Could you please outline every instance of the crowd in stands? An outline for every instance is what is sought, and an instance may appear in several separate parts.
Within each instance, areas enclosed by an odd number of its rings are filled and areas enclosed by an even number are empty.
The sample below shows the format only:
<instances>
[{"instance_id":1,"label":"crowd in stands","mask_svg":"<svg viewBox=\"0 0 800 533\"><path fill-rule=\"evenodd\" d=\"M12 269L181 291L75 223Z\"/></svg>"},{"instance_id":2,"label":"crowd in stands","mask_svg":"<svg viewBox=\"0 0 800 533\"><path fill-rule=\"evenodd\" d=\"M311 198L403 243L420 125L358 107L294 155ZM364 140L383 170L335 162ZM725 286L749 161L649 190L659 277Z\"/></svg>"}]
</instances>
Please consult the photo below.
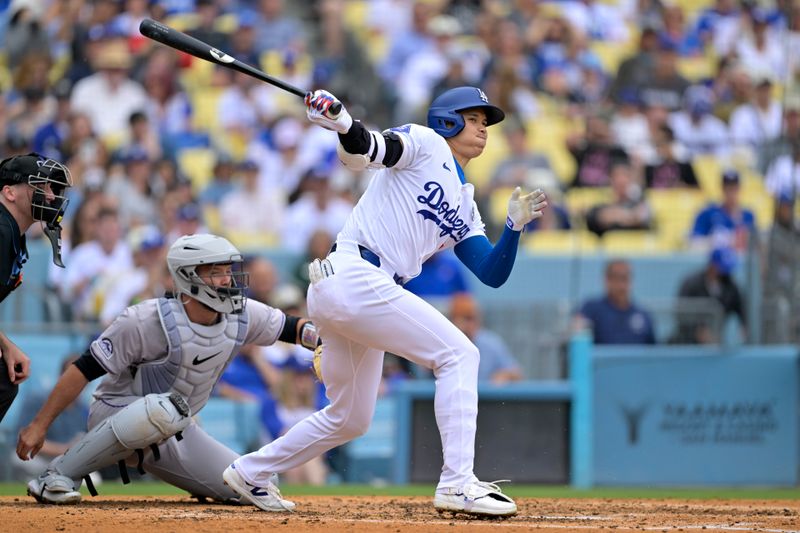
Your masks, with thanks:
<instances>
[{"instance_id":1,"label":"crowd in stands","mask_svg":"<svg viewBox=\"0 0 800 533\"><path fill-rule=\"evenodd\" d=\"M160 20L300 88L326 88L342 99L354 117L379 130L411 121L424 123L428 102L442 90L462 85L479 85L510 117L492 135L485 154L467 169L491 239L503 227L508 190L518 185L546 190L551 206L526 229L522 245L534 252L571 243L570 239L540 239L548 233L568 232L599 243L611 254L636 252L644 234L658 254L691 249L709 257L708 268L685 281L677 297L711 297L744 321L744 297L732 279L745 253L762 257L765 314L778 318L765 327L765 341L799 339L800 235L794 212L800 181L800 55L800 5L789 0L313 0L5 0L0 71L0 156L36 151L66 163L74 175L64 237L65 270L51 268L47 283L58 301L48 307L56 320L81 320L105 324L126 305L168 291L170 282L162 257L179 235L209 230L224 235L250 255L251 296L275 306L300 305L308 281L305 263L326 253L370 176L346 171L336 159L336 134L308 124L298 97L245 76L154 43L137 32L144 18ZM274 437L320 400L303 381L308 360L282 349L263 354L246 350L219 387L225 395L246 395L262 403L266 438ZM498 382L522 377L503 343L481 328L479 311L456 260L435 255L409 288L449 312L467 335L493 353L497 370L481 369L482 377ZM654 342L652 319L629 295L631 268L622 260L610 262L605 275L607 294L575 311L600 342ZM258 252L276 247L298 254L295 278L278 280L273 267ZM675 342L715 342L718 331L679 324ZM387 384L413 374L388 360ZM300 396L273 401L294 388ZM278 375L286 375L296 387L284 387ZM285 297L294 287L300 299Z\"/></svg>"}]
</instances>

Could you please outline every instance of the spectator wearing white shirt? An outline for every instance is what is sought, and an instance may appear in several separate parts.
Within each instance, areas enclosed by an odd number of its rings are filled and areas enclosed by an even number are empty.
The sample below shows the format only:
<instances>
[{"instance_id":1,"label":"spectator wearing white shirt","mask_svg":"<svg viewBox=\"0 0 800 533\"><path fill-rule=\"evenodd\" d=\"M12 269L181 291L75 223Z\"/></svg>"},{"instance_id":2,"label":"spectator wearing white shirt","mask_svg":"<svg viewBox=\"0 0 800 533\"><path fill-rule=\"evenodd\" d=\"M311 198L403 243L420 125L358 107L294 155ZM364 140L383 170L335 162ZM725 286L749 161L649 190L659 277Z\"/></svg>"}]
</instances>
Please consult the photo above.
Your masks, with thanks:
<instances>
[{"instance_id":1,"label":"spectator wearing white shirt","mask_svg":"<svg viewBox=\"0 0 800 533\"><path fill-rule=\"evenodd\" d=\"M714 96L711 90L704 86L696 85L688 88L683 99L683 110L670 115L669 124L675 135L676 140L686 147L691 158L699 155L710 154L720 158L726 161L729 154L729 137L727 125L721 120L712 114L714 102Z\"/></svg>"},{"instance_id":2,"label":"spectator wearing white shirt","mask_svg":"<svg viewBox=\"0 0 800 533\"><path fill-rule=\"evenodd\" d=\"M769 27L766 13L760 9L756 8L751 10L749 15L750 23L750 31L738 36L736 47L736 53L742 65L751 75L766 69L771 77L781 80L785 78L787 71L787 60L784 45L774 29Z\"/></svg>"},{"instance_id":3,"label":"spectator wearing white shirt","mask_svg":"<svg viewBox=\"0 0 800 533\"><path fill-rule=\"evenodd\" d=\"M240 164L239 186L224 197L220 205L221 227L227 232L265 236L278 240L283 223L285 204L285 197L275 191L264 190L259 187L259 170L256 163L248 160Z\"/></svg>"},{"instance_id":4,"label":"spectator wearing white shirt","mask_svg":"<svg viewBox=\"0 0 800 533\"><path fill-rule=\"evenodd\" d=\"M730 118L729 129L732 142L736 151L744 155L749 163L755 163L759 151L761 147L779 137L783 121L781 104L772 97L772 82L770 78L761 76L756 82L754 95L750 102L739 106L733 111Z\"/></svg>"},{"instance_id":5,"label":"spectator wearing white shirt","mask_svg":"<svg viewBox=\"0 0 800 533\"><path fill-rule=\"evenodd\" d=\"M604 2L598 2L594 0L579 0L575 1L566 1L560 3L563 15L574 28L590 39L604 41L624 42L628 39L629 34L623 12L615 5L610 5Z\"/></svg>"},{"instance_id":6,"label":"spectator wearing white shirt","mask_svg":"<svg viewBox=\"0 0 800 533\"><path fill-rule=\"evenodd\" d=\"M275 115L277 110L273 96L269 86L247 75L237 72L232 75L231 82L221 95L217 105L217 114L220 118L220 124L226 133L238 136L243 139L248 140L252 139L258 127L267 122Z\"/></svg>"},{"instance_id":7,"label":"spectator wearing white shirt","mask_svg":"<svg viewBox=\"0 0 800 533\"><path fill-rule=\"evenodd\" d=\"M766 176L766 187L771 194L776 197L785 193L790 193L792 197L797 196L800 191L800 138L795 137L792 141L792 148L790 154L781 156L775 160L768 170Z\"/></svg>"},{"instance_id":8,"label":"spectator wearing white shirt","mask_svg":"<svg viewBox=\"0 0 800 533\"><path fill-rule=\"evenodd\" d=\"M337 235L344 225L353 208L351 203L339 197L331 190L329 173L313 170L305 175L302 187L304 191L298 200L287 208L283 232L282 244L285 249L298 253L305 250L312 235L316 231L321 229L332 235Z\"/></svg>"},{"instance_id":9,"label":"spectator wearing white shirt","mask_svg":"<svg viewBox=\"0 0 800 533\"><path fill-rule=\"evenodd\" d=\"M95 290L100 288L97 283L102 276L131 269L133 263L130 249L123 239L117 212L114 208L103 207L98 214L96 237L76 247L71 251L62 286L64 300L72 304L73 317L91 320L97 319L100 311L99 305L103 295Z\"/></svg>"},{"instance_id":10,"label":"spectator wearing white shirt","mask_svg":"<svg viewBox=\"0 0 800 533\"><path fill-rule=\"evenodd\" d=\"M102 325L107 326L129 306L145 299L163 295L163 289L160 285L163 275L164 251L164 237L156 226L148 225L131 229L127 237L127 242L132 252L133 268L113 273L105 282L107 286L99 318Z\"/></svg>"},{"instance_id":11,"label":"spectator wearing white shirt","mask_svg":"<svg viewBox=\"0 0 800 533\"><path fill-rule=\"evenodd\" d=\"M131 113L147 108L147 96L141 85L128 77L128 71L132 65L132 59L126 41L115 39L103 44L93 61L93 65L97 72L77 82L71 96L71 105L74 110L84 112L90 117L94 131L101 137L114 136L126 131Z\"/></svg>"}]
</instances>

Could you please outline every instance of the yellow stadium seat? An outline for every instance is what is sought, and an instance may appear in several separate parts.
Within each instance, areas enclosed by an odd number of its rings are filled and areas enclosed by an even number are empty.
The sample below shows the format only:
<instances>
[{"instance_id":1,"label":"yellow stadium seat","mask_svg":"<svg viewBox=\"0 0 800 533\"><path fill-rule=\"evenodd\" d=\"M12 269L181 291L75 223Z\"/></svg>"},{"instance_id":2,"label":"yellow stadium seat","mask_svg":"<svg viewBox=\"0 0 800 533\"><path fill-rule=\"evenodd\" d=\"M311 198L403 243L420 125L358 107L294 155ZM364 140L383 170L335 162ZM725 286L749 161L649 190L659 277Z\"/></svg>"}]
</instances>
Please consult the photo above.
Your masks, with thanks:
<instances>
[{"instance_id":1,"label":"yellow stadium seat","mask_svg":"<svg viewBox=\"0 0 800 533\"><path fill-rule=\"evenodd\" d=\"M615 74L621 62L631 54L631 49L628 45L620 43L608 41L592 41L589 49L597 55L602 65L603 69L606 73Z\"/></svg>"},{"instance_id":2,"label":"yellow stadium seat","mask_svg":"<svg viewBox=\"0 0 800 533\"><path fill-rule=\"evenodd\" d=\"M587 231L579 230L543 230L526 234L523 243L524 248L529 252L535 254L541 254L568 255L595 252L599 249L599 239L595 234Z\"/></svg>"},{"instance_id":3,"label":"yellow stadium seat","mask_svg":"<svg viewBox=\"0 0 800 533\"><path fill-rule=\"evenodd\" d=\"M707 203L707 199L701 190L684 188L674 189L654 189L647 192L647 200L653 212L656 230L666 246L677 249L683 246L697 214Z\"/></svg>"},{"instance_id":4,"label":"yellow stadium seat","mask_svg":"<svg viewBox=\"0 0 800 533\"><path fill-rule=\"evenodd\" d=\"M604 252L609 255L643 255L664 254L673 250L656 232L644 230L615 230L604 233L601 241Z\"/></svg>"},{"instance_id":5,"label":"yellow stadium seat","mask_svg":"<svg viewBox=\"0 0 800 533\"><path fill-rule=\"evenodd\" d=\"M490 220L497 224L504 224L506 219L508 207L508 201L513 189L509 187L504 187L493 190L489 199L489 214Z\"/></svg>"},{"instance_id":6,"label":"yellow stadium seat","mask_svg":"<svg viewBox=\"0 0 800 533\"><path fill-rule=\"evenodd\" d=\"M180 151L178 155L178 163L179 169L191 180L194 191L200 191L205 187L211 179L213 172L213 168L216 158L213 150L208 148L189 148Z\"/></svg>"},{"instance_id":7,"label":"yellow stadium seat","mask_svg":"<svg viewBox=\"0 0 800 533\"><path fill-rule=\"evenodd\" d=\"M572 188L567 191L565 197L565 203L569 212L573 216L582 217L594 206L610 202L612 198L612 194L610 188L598 188L585 187L581 188Z\"/></svg>"},{"instance_id":8,"label":"yellow stadium seat","mask_svg":"<svg viewBox=\"0 0 800 533\"><path fill-rule=\"evenodd\" d=\"M269 75L279 79L284 79L289 77L284 61L285 55L284 51L269 50L262 53L259 59L261 69ZM290 75L303 74L310 78L310 74L313 68L313 61L310 55L306 53L300 53L294 59L294 70Z\"/></svg>"},{"instance_id":9,"label":"yellow stadium seat","mask_svg":"<svg viewBox=\"0 0 800 533\"><path fill-rule=\"evenodd\" d=\"M692 165L701 188L707 197L715 201L721 199L721 176L723 171L723 167L719 160L713 155L698 155L692 161Z\"/></svg>"},{"instance_id":10,"label":"yellow stadium seat","mask_svg":"<svg viewBox=\"0 0 800 533\"><path fill-rule=\"evenodd\" d=\"M215 64L195 58L193 58L188 68L181 70L180 75L181 85L186 88L188 94L193 94L198 91L211 85L215 67Z\"/></svg>"},{"instance_id":11,"label":"yellow stadium seat","mask_svg":"<svg viewBox=\"0 0 800 533\"><path fill-rule=\"evenodd\" d=\"M469 166L465 171L469 181L478 189L482 188L489 183L494 172L499 163L507 157L509 153L507 142L502 134L495 134L488 137L486 146L481 156L470 161Z\"/></svg>"},{"instance_id":12,"label":"yellow stadium seat","mask_svg":"<svg viewBox=\"0 0 800 533\"><path fill-rule=\"evenodd\" d=\"M542 153L548 157L555 173L564 184L570 183L573 179L576 171L576 164L566 145L566 140L569 135L576 130L576 126L568 119L555 111L551 113L546 113L533 119L526 125L528 129L528 144L531 149Z\"/></svg>"},{"instance_id":13,"label":"yellow stadium seat","mask_svg":"<svg viewBox=\"0 0 800 533\"><path fill-rule=\"evenodd\" d=\"M199 20L197 14L193 13L179 13L170 16L165 19L164 24L165 24L179 31L184 32L190 31L197 27Z\"/></svg>"},{"instance_id":14,"label":"yellow stadium seat","mask_svg":"<svg viewBox=\"0 0 800 533\"><path fill-rule=\"evenodd\" d=\"M221 133L221 128L219 119L218 108L219 100L222 93L222 88L204 88L197 91L190 95L192 110L192 117L193 127L199 131L207 132L213 135L217 135Z\"/></svg>"},{"instance_id":15,"label":"yellow stadium seat","mask_svg":"<svg viewBox=\"0 0 800 533\"><path fill-rule=\"evenodd\" d=\"M225 14L221 14L215 19L213 27L217 31L228 34L235 32L239 26L239 20L235 13L229 13Z\"/></svg>"},{"instance_id":16,"label":"yellow stadium seat","mask_svg":"<svg viewBox=\"0 0 800 533\"><path fill-rule=\"evenodd\" d=\"M229 230L224 232L226 237L243 253L252 252L257 252L266 249L275 247L279 242L278 236L273 233L269 233L265 231L250 231L246 232L240 231L231 231Z\"/></svg>"},{"instance_id":17,"label":"yellow stadium seat","mask_svg":"<svg viewBox=\"0 0 800 533\"><path fill-rule=\"evenodd\" d=\"M716 67L714 61L710 58L703 56L697 57L687 57L679 58L676 65L678 72L690 81L694 82L714 77Z\"/></svg>"},{"instance_id":18,"label":"yellow stadium seat","mask_svg":"<svg viewBox=\"0 0 800 533\"><path fill-rule=\"evenodd\" d=\"M207 205L203 207L203 219L210 232L214 234L221 234L223 231L219 209L212 205Z\"/></svg>"}]
</instances>

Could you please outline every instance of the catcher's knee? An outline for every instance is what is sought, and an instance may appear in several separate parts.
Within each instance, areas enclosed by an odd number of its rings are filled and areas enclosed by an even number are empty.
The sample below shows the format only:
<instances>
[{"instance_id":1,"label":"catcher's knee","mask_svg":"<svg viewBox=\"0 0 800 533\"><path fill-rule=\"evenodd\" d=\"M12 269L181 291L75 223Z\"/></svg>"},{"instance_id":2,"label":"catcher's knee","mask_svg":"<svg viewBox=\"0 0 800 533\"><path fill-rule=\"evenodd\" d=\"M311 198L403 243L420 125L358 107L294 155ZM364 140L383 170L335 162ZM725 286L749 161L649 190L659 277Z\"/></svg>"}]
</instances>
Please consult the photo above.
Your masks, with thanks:
<instances>
[{"instance_id":1,"label":"catcher's knee","mask_svg":"<svg viewBox=\"0 0 800 533\"><path fill-rule=\"evenodd\" d=\"M122 445L130 449L139 449L166 439L184 430L191 422L189 408L185 401L177 394L163 393L165 394L150 394L141 399L134 402L112 417L111 424L113 432Z\"/></svg>"}]
</instances>

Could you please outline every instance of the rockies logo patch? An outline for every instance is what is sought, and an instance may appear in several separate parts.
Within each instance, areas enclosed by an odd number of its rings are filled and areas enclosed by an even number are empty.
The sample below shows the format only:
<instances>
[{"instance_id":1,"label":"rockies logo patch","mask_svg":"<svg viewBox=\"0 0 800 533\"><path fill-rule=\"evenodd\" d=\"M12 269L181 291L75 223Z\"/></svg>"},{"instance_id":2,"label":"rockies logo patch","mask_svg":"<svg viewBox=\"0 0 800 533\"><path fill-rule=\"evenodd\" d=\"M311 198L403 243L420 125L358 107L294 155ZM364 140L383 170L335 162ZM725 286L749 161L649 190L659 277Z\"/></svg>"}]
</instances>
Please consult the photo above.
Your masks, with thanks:
<instances>
[{"instance_id":1,"label":"rockies logo patch","mask_svg":"<svg viewBox=\"0 0 800 533\"><path fill-rule=\"evenodd\" d=\"M97 345L101 353L106 359L110 359L113 355L113 350L114 350L112 341L108 338L104 337L97 341Z\"/></svg>"}]
</instances>

